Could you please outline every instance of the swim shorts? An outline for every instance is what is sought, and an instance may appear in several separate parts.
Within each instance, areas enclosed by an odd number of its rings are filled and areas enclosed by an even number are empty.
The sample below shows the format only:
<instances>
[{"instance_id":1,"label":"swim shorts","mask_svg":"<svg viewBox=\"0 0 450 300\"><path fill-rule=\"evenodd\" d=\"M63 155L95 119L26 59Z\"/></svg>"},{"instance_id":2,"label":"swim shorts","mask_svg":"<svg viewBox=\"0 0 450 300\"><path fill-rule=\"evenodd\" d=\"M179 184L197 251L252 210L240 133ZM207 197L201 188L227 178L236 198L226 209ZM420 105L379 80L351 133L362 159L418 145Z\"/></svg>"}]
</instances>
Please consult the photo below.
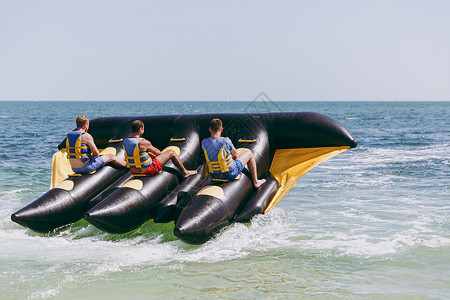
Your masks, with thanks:
<instances>
[{"instance_id":1,"label":"swim shorts","mask_svg":"<svg viewBox=\"0 0 450 300\"><path fill-rule=\"evenodd\" d=\"M131 171L133 174L140 174L148 176L153 176L162 171L162 166L158 159L157 158L153 158L155 159L152 159L152 163L147 169L145 172L146 173L134 173L132 168Z\"/></svg>"},{"instance_id":2,"label":"swim shorts","mask_svg":"<svg viewBox=\"0 0 450 300\"><path fill-rule=\"evenodd\" d=\"M84 173L88 173L104 166L104 160L101 156L90 159L84 166L83 166L80 168L72 168L72 170L76 173L80 173L80 174Z\"/></svg>"},{"instance_id":3,"label":"swim shorts","mask_svg":"<svg viewBox=\"0 0 450 300\"><path fill-rule=\"evenodd\" d=\"M214 176L212 177L218 179L223 179L228 180L230 181L235 179L242 171L244 167L242 162L238 159L236 159L231 167L229 167L229 172L224 173L220 174L218 173L214 174L214 173L210 175Z\"/></svg>"},{"instance_id":4,"label":"swim shorts","mask_svg":"<svg viewBox=\"0 0 450 300\"><path fill-rule=\"evenodd\" d=\"M235 179L242 171L244 167L242 163L239 159L236 159L234 162L234 166L229 172L228 179L231 180Z\"/></svg>"}]
</instances>

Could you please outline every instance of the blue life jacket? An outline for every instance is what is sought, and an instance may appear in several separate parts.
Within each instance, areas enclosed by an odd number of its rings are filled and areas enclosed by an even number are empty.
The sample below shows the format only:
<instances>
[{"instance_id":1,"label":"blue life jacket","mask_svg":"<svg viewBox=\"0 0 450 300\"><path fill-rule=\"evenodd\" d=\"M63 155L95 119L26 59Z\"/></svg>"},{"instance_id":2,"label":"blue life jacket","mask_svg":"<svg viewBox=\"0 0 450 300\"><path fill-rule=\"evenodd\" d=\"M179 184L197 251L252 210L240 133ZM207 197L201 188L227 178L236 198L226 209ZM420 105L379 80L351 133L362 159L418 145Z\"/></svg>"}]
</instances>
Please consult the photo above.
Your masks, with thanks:
<instances>
[{"instance_id":1,"label":"blue life jacket","mask_svg":"<svg viewBox=\"0 0 450 300\"><path fill-rule=\"evenodd\" d=\"M152 163L152 159L148 153L140 151L138 145L142 138L128 138L123 141L123 147L125 151L125 160L128 168L142 168L150 166Z\"/></svg>"},{"instance_id":2,"label":"blue life jacket","mask_svg":"<svg viewBox=\"0 0 450 300\"><path fill-rule=\"evenodd\" d=\"M90 152L91 154L91 152L88 146L82 142L81 136L85 133L81 131L72 131L67 134L66 145L66 146L68 153L68 157L71 158L90 159L91 157Z\"/></svg>"},{"instance_id":3,"label":"blue life jacket","mask_svg":"<svg viewBox=\"0 0 450 300\"><path fill-rule=\"evenodd\" d=\"M226 173L230 171L230 167L233 165L234 161L231 155L231 141L222 137L220 137L215 139L209 138L203 140L202 143L203 148L205 157L208 167L209 173L217 174Z\"/></svg>"}]
</instances>

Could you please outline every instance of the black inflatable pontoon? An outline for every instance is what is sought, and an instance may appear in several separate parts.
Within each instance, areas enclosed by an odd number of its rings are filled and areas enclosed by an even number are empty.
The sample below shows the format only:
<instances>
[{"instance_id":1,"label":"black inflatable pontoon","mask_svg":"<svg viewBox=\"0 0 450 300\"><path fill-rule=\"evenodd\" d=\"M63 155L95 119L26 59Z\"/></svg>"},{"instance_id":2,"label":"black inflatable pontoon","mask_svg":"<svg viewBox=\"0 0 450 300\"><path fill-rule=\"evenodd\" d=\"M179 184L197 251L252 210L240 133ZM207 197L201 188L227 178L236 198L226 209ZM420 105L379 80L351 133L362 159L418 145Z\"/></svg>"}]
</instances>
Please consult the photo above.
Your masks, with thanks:
<instances>
[{"instance_id":1,"label":"black inflatable pontoon","mask_svg":"<svg viewBox=\"0 0 450 300\"><path fill-rule=\"evenodd\" d=\"M99 148L123 157L122 140L131 134L130 125L137 118L144 122L146 130L144 136L160 149L170 149L175 151L188 169L197 169L199 174L183 179L176 167L170 162L165 165L162 172L152 177L133 176L130 172L107 165L94 173L81 176L73 175L65 178L68 162L61 142L59 154L62 158L54 160L52 174L60 174L61 180L52 175L53 188L32 203L12 215L12 220L37 232L50 232L69 225L83 217L92 224L102 230L111 233L124 233L137 228L152 217L155 222L175 222L174 234L180 239L190 244L200 244L208 240L218 231L232 222L247 222L255 215L267 213L275 204L279 202L300 177L320 163L350 148L356 147L357 143L342 124L324 115L308 112L298 113L243 114L218 114L97 118L91 121L89 131ZM247 168L232 182L213 181L209 175L205 177L203 171L204 157L201 148L201 140L209 136L209 123L212 118L220 118L224 125L223 136L228 136L239 151L251 150L257 163L259 177L268 180L260 189L254 189Z\"/></svg>"}]
</instances>

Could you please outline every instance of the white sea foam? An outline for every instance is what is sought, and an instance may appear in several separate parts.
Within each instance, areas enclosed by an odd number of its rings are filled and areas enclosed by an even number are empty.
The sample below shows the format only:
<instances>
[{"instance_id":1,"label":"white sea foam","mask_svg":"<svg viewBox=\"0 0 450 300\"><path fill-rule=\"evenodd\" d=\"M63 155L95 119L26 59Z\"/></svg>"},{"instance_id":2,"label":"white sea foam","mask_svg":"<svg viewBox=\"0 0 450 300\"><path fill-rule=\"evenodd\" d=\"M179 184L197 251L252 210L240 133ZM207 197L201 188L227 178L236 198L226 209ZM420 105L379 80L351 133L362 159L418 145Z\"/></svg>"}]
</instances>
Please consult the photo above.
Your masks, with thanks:
<instances>
[{"instance_id":1,"label":"white sea foam","mask_svg":"<svg viewBox=\"0 0 450 300\"><path fill-rule=\"evenodd\" d=\"M246 257L249 253L253 253L281 247L288 247L293 245L291 238L297 235L295 230L296 224L294 219L282 210L278 209L273 209L270 214L253 218L251 224L248 226L238 223L231 227L226 228L214 239L206 243L198 249L191 252L183 253L180 260L184 261L213 262Z\"/></svg>"},{"instance_id":2,"label":"white sea foam","mask_svg":"<svg viewBox=\"0 0 450 300\"><path fill-rule=\"evenodd\" d=\"M31 191L33 190L25 188L21 188L19 189L12 190L8 191L4 191L0 192L0 198L5 198L5 200L14 200L20 198L20 194L26 193Z\"/></svg>"},{"instance_id":3,"label":"white sea foam","mask_svg":"<svg viewBox=\"0 0 450 300\"><path fill-rule=\"evenodd\" d=\"M328 256L375 257L384 256L388 257L415 247L437 248L450 245L450 239L434 234L427 234L427 225L434 220L426 215L406 225L408 229L389 236L375 236L370 233L383 221L363 211L353 209L341 214L340 220L345 224L368 222L369 226L361 226L357 232L352 232L346 228L329 230L333 224L326 223L319 229L320 224L312 224L310 228L306 228L283 209L274 208L267 215L255 217L250 225L236 224L223 230L217 237L200 246L189 246L178 240L163 242L160 236L151 240L141 237L116 241L107 240L108 235L102 233L94 236L82 237L83 233L63 233L52 237L30 236L26 234L26 229L12 229L0 231L0 238L2 242L2 254L18 262L26 260L28 264L34 264L35 272L45 273L47 280L52 280L52 274L58 274L61 278L52 283L38 288L28 299L44 299L56 296L67 286L72 284L80 286L85 282L92 282L92 278L108 278L119 272L138 272L143 268L171 268L176 272L183 269L190 264L220 263L225 261L245 259L249 256L267 253L281 248L286 253L296 252L311 253ZM36 274L27 275L27 280L37 279ZM93 230L91 225L79 231ZM12 267L20 269L19 264Z\"/></svg>"},{"instance_id":4,"label":"white sea foam","mask_svg":"<svg viewBox=\"0 0 450 300\"><path fill-rule=\"evenodd\" d=\"M442 156L433 151L405 151L389 149L369 149L366 155L362 155L355 158L352 162L357 165L372 166L383 167L389 165L393 163L410 163L430 160L431 159L438 159Z\"/></svg>"},{"instance_id":5,"label":"white sea foam","mask_svg":"<svg viewBox=\"0 0 450 300\"><path fill-rule=\"evenodd\" d=\"M22 253L26 253L27 260L35 261L50 268L60 268L64 266L71 268L82 268L94 275L98 275L115 272L134 267L182 262L181 263L189 262L193 263L216 262L242 258L252 253L262 252L281 247L291 247L296 244L291 240L298 235L295 229L296 223L293 218L280 209L273 209L272 213L254 218L250 225L236 224L223 230L217 237L198 247L188 246L179 240L167 242L161 242L161 236L147 241L141 237L131 239L124 239L116 242L103 240L104 235L76 238L76 234L64 234L48 237L26 235L27 230L17 226L13 229L0 231L0 238L5 246L3 250L6 256L17 256L16 252L19 247ZM66 282L75 279L66 277ZM44 295L40 292L35 295Z\"/></svg>"},{"instance_id":6,"label":"white sea foam","mask_svg":"<svg viewBox=\"0 0 450 300\"><path fill-rule=\"evenodd\" d=\"M301 231L301 225L290 215L281 209L274 208L268 215L255 217L250 225L236 224L222 231L217 237L198 247L188 247L180 241L162 242L160 237L150 240L146 240L141 237L133 239L125 239L115 242L102 240L102 235L97 236L74 239L74 235L63 235L51 237L29 236L24 233L25 229L18 229L0 232L0 238L6 242L6 254L12 254L20 244L22 253L28 253L30 259L39 261L44 264L69 265L86 268L94 275L101 275L106 273L115 272L134 267L188 262L193 263L210 263L243 258L251 254L282 248L297 248L306 251L316 250L337 252L343 255L372 256L391 254L416 246L437 247L450 244L450 239L434 235L429 236L422 233L430 219L426 218L422 219L411 229L404 232L398 232L392 236L376 237L364 233L356 234L343 231L327 231L327 227L323 228L324 233L310 233ZM374 222L380 221L370 216L363 216L366 220ZM348 217L361 215L356 211L348 212ZM73 280L68 277L64 280Z\"/></svg>"},{"instance_id":7,"label":"white sea foam","mask_svg":"<svg viewBox=\"0 0 450 300\"><path fill-rule=\"evenodd\" d=\"M367 221L376 223L378 222L382 222L383 220L374 216L366 211L354 208L350 208L350 209L337 212L340 215L346 219L355 219L359 221L363 221L367 222Z\"/></svg>"},{"instance_id":8,"label":"white sea foam","mask_svg":"<svg viewBox=\"0 0 450 300\"><path fill-rule=\"evenodd\" d=\"M49 289L45 289L41 291L35 292L30 296L25 299L45 299L56 296L59 292L57 289L51 288Z\"/></svg>"},{"instance_id":9,"label":"white sea foam","mask_svg":"<svg viewBox=\"0 0 450 300\"><path fill-rule=\"evenodd\" d=\"M346 117L343 119L350 120L389 120L393 118L391 117L380 117L376 118L362 117Z\"/></svg>"},{"instance_id":10,"label":"white sea foam","mask_svg":"<svg viewBox=\"0 0 450 300\"><path fill-rule=\"evenodd\" d=\"M318 250L338 251L342 255L359 256L364 257L379 256L397 253L408 249L412 247L417 247L422 246L431 248L435 248L450 245L450 239L442 236L423 236L409 232L400 233L389 237L374 237L367 234L361 234L357 235L340 232L317 234L313 239L302 241L298 246L303 248L305 251Z\"/></svg>"}]
</instances>

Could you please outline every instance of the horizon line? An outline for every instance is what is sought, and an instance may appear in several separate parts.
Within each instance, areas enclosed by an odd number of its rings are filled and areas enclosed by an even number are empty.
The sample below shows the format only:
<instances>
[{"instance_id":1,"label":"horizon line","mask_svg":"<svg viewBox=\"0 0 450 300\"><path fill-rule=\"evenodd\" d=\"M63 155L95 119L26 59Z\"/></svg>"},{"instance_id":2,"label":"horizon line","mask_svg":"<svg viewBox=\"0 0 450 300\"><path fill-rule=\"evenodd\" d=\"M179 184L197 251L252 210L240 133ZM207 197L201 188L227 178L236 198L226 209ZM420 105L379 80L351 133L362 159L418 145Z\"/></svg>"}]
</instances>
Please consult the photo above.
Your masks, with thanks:
<instances>
[{"instance_id":1,"label":"horizon line","mask_svg":"<svg viewBox=\"0 0 450 300\"><path fill-rule=\"evenodd\" d=\"M261 100L257 99L249 100L236 100L232 99L214 100L166 100L162 99L152 100L146 100L142 99L138 100L122 100L116 99L112 100L102 99L97 99L93 100L89 99L85 99L81 100L79 99L69 100L71 99L59 100L37 99L32 100L28 99L14 100L0 99L0 102L251 102L255 101L260 102L446 102L450 101L449 99L420 100L418 99L410 100L406 99L392 100L357 100L355 99L345 100L338 99L326 100L276 100L272 99L268 100Z\"/></svg>"}]
</instances>

